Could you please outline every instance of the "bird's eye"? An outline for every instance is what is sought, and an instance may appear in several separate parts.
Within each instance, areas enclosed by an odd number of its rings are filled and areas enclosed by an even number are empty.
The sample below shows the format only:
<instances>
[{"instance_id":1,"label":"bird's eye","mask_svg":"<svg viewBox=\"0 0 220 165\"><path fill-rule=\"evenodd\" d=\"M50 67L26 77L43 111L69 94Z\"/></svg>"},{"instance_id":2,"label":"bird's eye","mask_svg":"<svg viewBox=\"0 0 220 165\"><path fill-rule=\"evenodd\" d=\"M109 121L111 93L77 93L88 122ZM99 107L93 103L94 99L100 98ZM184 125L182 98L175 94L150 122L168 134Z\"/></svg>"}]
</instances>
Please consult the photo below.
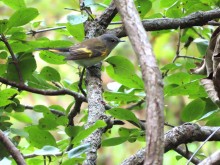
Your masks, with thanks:
<instances>
[{"instance_id":1,"label":"bird's eye","mask_svg":"<svg viewBox=\"0 0 220 165\"><path fill-rule=\"evenodd\" d=\"M111 42L115 42L115 40L113 39L111 39Z\"/></svg>"}]
</instances>

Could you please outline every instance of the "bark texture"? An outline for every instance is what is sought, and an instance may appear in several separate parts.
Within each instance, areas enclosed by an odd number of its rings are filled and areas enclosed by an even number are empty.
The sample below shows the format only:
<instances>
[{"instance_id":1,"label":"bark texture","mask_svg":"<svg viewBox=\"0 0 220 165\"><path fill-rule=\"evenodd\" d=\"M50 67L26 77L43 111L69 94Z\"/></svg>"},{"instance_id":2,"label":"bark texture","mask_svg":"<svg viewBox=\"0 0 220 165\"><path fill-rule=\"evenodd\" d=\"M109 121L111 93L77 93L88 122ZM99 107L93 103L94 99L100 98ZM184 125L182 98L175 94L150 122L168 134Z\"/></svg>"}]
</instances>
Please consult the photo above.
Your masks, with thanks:
<instances>
[{"instance_id":1,"label":"bark texture","mask_svg":"<svg viewBox=\"0 0 220 165\"><path fill-rule=\"evenodd\" d=\"M146 126L147 130L146 132L147 148L145 165L158 165L162 164L164 149L164 136L163 125L164 121L163 106L163 92L162 77L157 65L155 57L153 53L151 45L148 40L146 33L141 21L138 13L132 0L114 0L115 3L118 10L121 15L124 26L127 34L130 40L132 45L135 52L138 57L140 66L141 66L142 76L145 86L146 99L147 105Z\"/></svg>"},{"instance_id":2,"label":"bark texture","mask_svg":"<svg viewBox=\"0 0 220 165\"><path fill-rule=\"evenodd\" d=\"M23 157L20 152L11 141L8 137L7 138L1 130L0 131L0 140L2 144L6 147L8 151L11 155L17 164L18 165L26 165L26 162L25 162Z\"/></svg>"}]
</instances>

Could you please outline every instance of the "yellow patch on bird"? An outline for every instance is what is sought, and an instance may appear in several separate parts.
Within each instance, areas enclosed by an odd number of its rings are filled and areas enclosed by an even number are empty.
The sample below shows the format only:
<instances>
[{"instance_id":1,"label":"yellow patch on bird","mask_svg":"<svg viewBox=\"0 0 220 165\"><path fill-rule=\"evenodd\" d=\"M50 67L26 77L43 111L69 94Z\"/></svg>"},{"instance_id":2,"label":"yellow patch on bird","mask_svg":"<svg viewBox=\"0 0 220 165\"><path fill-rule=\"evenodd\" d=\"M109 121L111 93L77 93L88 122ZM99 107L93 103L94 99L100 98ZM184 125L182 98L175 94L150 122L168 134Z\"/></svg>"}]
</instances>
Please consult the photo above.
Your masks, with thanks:
<instances>
[{"instance_id":1,"label":"yellow patch on bird","mask_svg":"<svg viewBox=\"0 0 220 165\"><path fill-rule=\"evenodd\" d=\"M60 50L52 49L48 49L48 51L56 53L60 53Z\"/></svg>"},{"instance_id":2,"label":"yellow patch on bird","mask_svg":"<svg viewBox=\"0 0 220 165\"><path fill-rule=\"evenodd\" d=\"M106 50L102 52L101 56L106 56L108 53L107 48Z\"/></svg>"},{"instance_id":3,"label":"yellow patch on bird","mask_svg":"<svg viewBox=\"0 0 220 165\"><path fill-rule=\"evenodd\" d=\"M76 50L82 51L86 53L88 53L89 57L93 56L92 55L92 51L86 48L79 48Z\"/></svg>"}]
</instances>

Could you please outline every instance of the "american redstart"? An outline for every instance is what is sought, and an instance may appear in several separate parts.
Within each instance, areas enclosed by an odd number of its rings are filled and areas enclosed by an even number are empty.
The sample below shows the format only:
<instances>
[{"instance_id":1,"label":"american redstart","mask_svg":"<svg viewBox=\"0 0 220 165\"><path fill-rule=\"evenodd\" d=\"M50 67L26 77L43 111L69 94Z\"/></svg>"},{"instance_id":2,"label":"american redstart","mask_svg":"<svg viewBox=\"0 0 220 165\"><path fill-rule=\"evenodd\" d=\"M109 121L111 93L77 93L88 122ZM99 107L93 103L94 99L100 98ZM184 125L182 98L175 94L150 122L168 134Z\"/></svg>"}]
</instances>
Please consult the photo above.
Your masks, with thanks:
<instances>
[{"instance_id":1,"label":"american redstart","mask_svg":"<svg viewBox=\"0 0 220 165\"><path fill-rule=\"evenodd\" d=\"M96 64L101 61L104 60L117 45L120 42L124 42L114 35L112 34L104 34L102 35L94 38L88 39L78 44L72 46L68 48L41 48L37 50L48 50L55 53L62 54L66 56L65 60L72 60L78 64L85 67L89 67Z\"/></svg>"}]
</instances>

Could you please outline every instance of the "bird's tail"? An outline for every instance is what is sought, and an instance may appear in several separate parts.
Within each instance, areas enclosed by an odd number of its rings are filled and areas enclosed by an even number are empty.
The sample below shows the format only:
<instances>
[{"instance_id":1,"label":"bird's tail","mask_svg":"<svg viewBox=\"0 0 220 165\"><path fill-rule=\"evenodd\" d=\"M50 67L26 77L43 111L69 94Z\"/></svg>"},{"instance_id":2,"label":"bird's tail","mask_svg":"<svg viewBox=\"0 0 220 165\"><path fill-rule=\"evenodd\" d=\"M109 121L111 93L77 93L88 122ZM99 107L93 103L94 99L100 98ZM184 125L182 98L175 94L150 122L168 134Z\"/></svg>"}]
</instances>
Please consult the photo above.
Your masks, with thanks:
<instances>
[{"instance_id":1,"label":"bird's tail","mask_svg":"<svg viewBox=\"0 0 220 165\"><path fill-rule=\"evenodd\" d=\"M60 54L65 55L69 55L70 53L69 52L69 48L37 48L36 51L44 50L48 50L48 51Z\"/></svg>"}]
</instances>

